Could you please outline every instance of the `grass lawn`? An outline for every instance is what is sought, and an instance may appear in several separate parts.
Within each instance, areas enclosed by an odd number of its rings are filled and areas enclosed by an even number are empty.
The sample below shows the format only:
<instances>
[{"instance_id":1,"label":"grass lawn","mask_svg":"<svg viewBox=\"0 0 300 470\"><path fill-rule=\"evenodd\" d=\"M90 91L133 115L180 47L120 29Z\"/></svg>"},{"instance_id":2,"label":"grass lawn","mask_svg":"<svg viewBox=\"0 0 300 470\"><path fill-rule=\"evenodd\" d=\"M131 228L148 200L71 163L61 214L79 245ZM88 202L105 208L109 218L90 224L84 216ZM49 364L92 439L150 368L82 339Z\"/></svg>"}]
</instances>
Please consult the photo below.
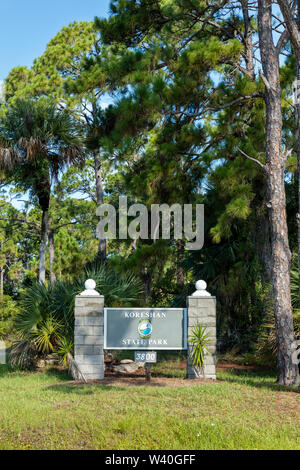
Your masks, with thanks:
<instances>
[{"instance_id":1,"label":"grass lawn","mask_svg":"<svg viewBox=\"0 0 300 470\"><path fill-rule=\"evenodd\" d=\"M241 371L219 371L217 382L174 387L158 386L135 386L73 385L65 372L52 369L42 372L15 372L0 364L0 449L180 449L300 449L300 396L291 389L284 389L275 385L273 373ZM159 363L155 368L156 374L181 377L183 373L174 363Z\"/></svg>"}]
</instances>

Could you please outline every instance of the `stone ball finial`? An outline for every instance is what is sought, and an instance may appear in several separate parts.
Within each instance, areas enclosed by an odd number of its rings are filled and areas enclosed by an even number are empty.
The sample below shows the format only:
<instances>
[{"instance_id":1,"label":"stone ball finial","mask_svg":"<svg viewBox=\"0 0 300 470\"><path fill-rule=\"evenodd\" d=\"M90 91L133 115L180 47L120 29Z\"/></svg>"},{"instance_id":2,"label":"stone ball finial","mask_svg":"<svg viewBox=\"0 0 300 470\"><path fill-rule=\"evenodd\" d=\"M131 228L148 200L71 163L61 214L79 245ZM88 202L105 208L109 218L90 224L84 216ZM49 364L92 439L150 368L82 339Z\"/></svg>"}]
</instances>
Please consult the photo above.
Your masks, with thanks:
<instances>
[{"instance_id":1,"label":"stone ball finial","mask_svg":"<svg viewBox=\"0 0 300 470\"><path fill-rule=\"evenodd\" d=\"M196 290L192 295L192 296L196 296L200 297L205 296L211 296L211 294L210 293L206 291L207 285L207 283L203 280L198 280L195 285L196 289Z\"/></svg>"},{"instance_id":2,"label":"stone ball finial","mask_svg":"<svg viewBox=\"0 0 300 470\"><path fill-rule=\"evenodd\" d=\"M89 279L85 281L85 289L88 290L94 290L96 287L96 283L93 279Z\"/></svg>"},{"instance_id":3,"label":"stone ball finial","mask_svg":"<svg viewBox=\"0 0 300 470\"><path fill-rule=\"evenodd\" d=\"M96 286L96 282L92 279L89 279L85 281L85 290L79 295L86 296L99 296L100 294L95 290Z\"/></svg>"},{"instance_id":4,"label":"stone ball finial","mask_svg":"<svg viewBox=\"0 0 300 470\"><path fill-rule=\"evenodd\" d=\"M203 280L198 280L195 285L196 290L206 290L207 286L207 283Z\"/></svg>"}]
</instances>

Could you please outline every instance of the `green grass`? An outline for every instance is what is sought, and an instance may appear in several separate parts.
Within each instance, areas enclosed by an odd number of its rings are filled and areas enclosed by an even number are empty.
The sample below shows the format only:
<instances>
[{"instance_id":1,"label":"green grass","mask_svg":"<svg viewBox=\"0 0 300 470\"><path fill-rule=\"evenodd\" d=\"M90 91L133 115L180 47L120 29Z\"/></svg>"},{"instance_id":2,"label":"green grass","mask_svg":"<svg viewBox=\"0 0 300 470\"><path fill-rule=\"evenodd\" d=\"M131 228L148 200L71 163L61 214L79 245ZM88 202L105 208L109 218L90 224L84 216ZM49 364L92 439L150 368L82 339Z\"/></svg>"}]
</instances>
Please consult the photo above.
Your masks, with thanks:
<instances>
[{"instance_id":1,"label":"green grass","mask_svg":"<svg viewBox=\"0 0 300 470\"><path fill-rule=\"evenodd\" d=\"M223 372L218 375L219 382L172 388L163 386L149 387L120 387L97 385L75 386L67 383L70 379L65 372L50 370L35 373L10 371L6 366L0 366L0 394L1 400L0 423L0 449L181 449L300 449L299 429L300 395L276 385L273 373L261 372ZM167 363L156 365L156 374L170 374L173 367L173 375L182 376L182 370L177 370L175 361L172 367Z\"/></svg>"},{"instance_id":2,"label":"green grass","mask_svg":"<svg viewBox=\"0 0 300 470\"><path fill-rule=\"evenodd\" d=\"M184 379L186 376L186 368L180 368L179 366L181 361L180 358L176 358L176 359L164 361L159 361L155 364L151 365L151 369L153 377L154 376L162 376L172 378L180 378Z\"/></svg>"}]
</instances>

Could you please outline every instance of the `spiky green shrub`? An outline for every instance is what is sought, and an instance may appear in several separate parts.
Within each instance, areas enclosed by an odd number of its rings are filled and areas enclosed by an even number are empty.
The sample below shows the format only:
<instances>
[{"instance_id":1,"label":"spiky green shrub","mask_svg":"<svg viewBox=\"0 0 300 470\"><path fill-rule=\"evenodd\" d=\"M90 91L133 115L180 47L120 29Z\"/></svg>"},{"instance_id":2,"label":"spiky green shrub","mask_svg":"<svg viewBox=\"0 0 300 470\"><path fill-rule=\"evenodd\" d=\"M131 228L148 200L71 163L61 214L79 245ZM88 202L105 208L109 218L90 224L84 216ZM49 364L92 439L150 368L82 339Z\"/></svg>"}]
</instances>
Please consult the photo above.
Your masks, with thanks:
<instances>
[{"instance_id":1,"label":"spiky green shrub","mask_svg":"<svg viewBox=\"0 0 300 470\"><path fill-rule=\"evenodd\" d=\"M207 351L207 347L210 341L210 336L207 332L207 328L198 323L192 328L191 334L188 338L189 343L193 346L190 353L190 357L194 366L203 367L204 361L204 356Z\"/></svg>"},{"instance_id":2,"label":"spiky green shrub","mask_svg":"<svg viewBox=\"0 0 300 470\"><path fill-rule=\"evenodd\" d=\"M73 355L74 347L74 343L73 339L69 339L66 337L62 337L59 345L57 349L57 354L64 366L66 367L68 364L69 359L70 355Z\"/></svg>"}]
</instances>

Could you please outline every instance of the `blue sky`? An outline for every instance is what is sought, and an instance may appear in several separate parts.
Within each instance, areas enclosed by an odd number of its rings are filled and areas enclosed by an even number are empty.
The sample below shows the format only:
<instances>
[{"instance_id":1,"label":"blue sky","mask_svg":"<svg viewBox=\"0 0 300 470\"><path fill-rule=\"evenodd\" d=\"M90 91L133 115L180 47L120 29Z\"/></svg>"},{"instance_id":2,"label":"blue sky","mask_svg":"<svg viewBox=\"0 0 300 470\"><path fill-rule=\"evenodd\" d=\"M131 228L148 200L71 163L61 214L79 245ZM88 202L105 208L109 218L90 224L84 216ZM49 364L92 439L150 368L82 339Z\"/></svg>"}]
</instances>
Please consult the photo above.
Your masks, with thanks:
<instances>
[{"instance_id":1,"label":"blue sky","mask_svg":"<svg viewBox=\"0 0 300 470\"><path fill-rule=\"evenodd\" d=\"M0 19L0 80L3 80L8 74L12 67L23 65L31 66L34 59L42 54L48 42L63 26L68 24L73 21L78 21L82 20L86 21L93 20L95 16L106 17L108 14L110 0L52 0L48 1L36 0L1 0Z\"/></svg>"}]
</instances>

